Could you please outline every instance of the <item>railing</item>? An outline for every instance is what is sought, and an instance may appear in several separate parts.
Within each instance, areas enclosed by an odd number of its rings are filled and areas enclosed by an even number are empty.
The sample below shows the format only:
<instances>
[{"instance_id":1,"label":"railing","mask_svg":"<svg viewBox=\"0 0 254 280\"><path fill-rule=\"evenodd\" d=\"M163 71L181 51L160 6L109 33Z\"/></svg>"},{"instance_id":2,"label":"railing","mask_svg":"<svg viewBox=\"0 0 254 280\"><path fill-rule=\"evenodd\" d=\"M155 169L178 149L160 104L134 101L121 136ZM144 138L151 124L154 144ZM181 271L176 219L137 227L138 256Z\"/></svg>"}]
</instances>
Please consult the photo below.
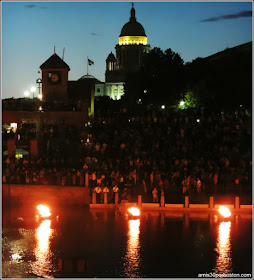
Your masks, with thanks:
<instances>
[{"instance_id":1,"label":"railing","mask_svg":"<svg viewBox=\"0 0 254 280\"><path fill-rule=\"evenodd\" d=\"M190 201L189 196L185 196L184 199L184 203L180 204L166 204L165 201L165 196L162 195L160 198L160 202L158 203L142 203L142 195L138 195L138 200L136 204L136 202L130 203L132 204L140 207L149 208L147 207L152 208L163 209L167 208L168 210L172 209L198 209L203 210L207 209L212 210L217 209L221 204L225 205L225 203L215 203L214 197L212 196L209 197L209 202L206 204L190 204ZM125 200L120 202L119 199L119 193L117 192L114 193L114 203L108 203L108 193L101 193L99 194L93 191L92 196L92 204L90 204L91 209L92 208L101 207L111 208L113 204L117 205L119 204L123 204L127 203L130 204L129 202ZM229 208L233 208L238 210L241 209L252 209L252 205L241 205L240 202L240 198L241 197L237 196L234 199L234 204L226 204Z\"/></svg>"}]
</instances>

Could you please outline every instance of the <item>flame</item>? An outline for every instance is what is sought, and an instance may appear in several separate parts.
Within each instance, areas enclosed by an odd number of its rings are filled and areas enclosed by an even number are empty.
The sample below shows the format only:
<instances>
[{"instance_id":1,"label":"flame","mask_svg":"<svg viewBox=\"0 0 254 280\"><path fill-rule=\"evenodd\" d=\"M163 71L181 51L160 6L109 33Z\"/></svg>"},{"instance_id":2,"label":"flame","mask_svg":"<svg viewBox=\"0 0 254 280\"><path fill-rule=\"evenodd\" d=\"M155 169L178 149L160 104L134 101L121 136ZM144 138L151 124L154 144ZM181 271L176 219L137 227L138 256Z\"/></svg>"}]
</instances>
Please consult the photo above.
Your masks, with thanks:
<instances>
[{"instance_id":1,"label":"flame","mask_svg":"<svg viewBox=\"0 0 254 280\"><path fill-rule=\"evenodd\" d=\"M38 205L37 208L38 209L41 216L43 217L47 217L51 216L51 214L48 207L43 205Z\"/></svg>"},{"instance_id":2,"label":"flame","mask_svg":"<svg viewBox=\"0 0 254 280\"><path fill-rule=\"evenodd\" d=\"M220 206L219 209L220 214L224 217L226 218L231 216L231 212L230 211L227 207L223 206Z\"/></svg>"},{"instance_id":3,"label":"flame","mask_svg":"<svg viewBox=\"0 0 254 280\"><path fill-rule=\"evenodd\" d=\"M127 210L134 216L140 216L140 210L139 209L135 207L132 207Z\"/></svg>"}]
</instances>

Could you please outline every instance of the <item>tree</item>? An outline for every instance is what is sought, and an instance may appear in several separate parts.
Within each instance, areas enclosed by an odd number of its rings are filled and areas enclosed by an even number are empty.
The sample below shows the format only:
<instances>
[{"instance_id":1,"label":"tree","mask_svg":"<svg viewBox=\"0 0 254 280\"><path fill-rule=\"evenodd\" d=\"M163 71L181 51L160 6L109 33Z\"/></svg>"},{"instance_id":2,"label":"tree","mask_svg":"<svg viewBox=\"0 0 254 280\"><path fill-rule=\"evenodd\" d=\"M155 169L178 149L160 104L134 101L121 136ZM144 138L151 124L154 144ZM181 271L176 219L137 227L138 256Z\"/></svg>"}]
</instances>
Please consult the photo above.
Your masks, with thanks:
<instances>
[{"instance_id":1,"label":"tree","mask_svg":"<svg viewBox=\"0 0 254 280\"><path fill-rule=\"evenodd\" d=\"M185 92L183 99L178 101L178 108L183 109L191 108L195 108L199 106L199 99L197 95L192 91L188 90L186 94ZM181 102L182 100L182 104Z\"/></svg>"},{"instance_id":2,"label":"tree","mask_svg":"<svg viewBox=\"0 0 254 280\"><path fill-rule=\"evenodd\" d=\"M202 106L212 110L223 111L231 111L237 109L241 105L247 108L251 108L252 100L252 65L251 61L252 53L252 43L249 43L228 49L213 55L206 58L198 58L194 60L186 65L187 78L187 87L199 97L199 102Z\"/></svg>"},{"instance_id":3,"label":"tree","mask_svg":"<svg viewBox=\"0 0 254 280\"><path fill-rule=\"evenodd\" d=\"M144 54L143 58L142 65L135 75L129 76L126 81L125 87L126 99L133 104L138 100L141 99L143 104L159 104L163 103L171 105L175 104L176 100L182 93L185 89L185 74L184 63L179 54L174 52L170 48L163 52L160 48L154 48L148 54Z\"/></svg>"}]
</instances>

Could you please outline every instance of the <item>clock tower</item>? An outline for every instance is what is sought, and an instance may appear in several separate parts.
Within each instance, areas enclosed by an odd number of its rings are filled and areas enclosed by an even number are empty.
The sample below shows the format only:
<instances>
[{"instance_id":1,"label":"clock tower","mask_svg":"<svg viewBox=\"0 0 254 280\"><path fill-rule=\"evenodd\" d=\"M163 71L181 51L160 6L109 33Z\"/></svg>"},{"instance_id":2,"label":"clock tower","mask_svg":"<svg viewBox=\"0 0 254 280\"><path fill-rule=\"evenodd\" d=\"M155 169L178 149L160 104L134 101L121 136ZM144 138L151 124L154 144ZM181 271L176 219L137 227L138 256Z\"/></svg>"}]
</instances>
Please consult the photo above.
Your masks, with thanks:
<instances>
[{"instance_id":1,"label":"clock tower","mask_svg":"<svg viewBox=\"0 0 254 280\"><path fill-rule=\"evenodd\" d=\"M68 65L55 53L39 67L42 71L42 96L43 100L47 101L60 100L66 100L68 97L68 71L70 71L70 69Z\"/></svg>"}]
</instances>

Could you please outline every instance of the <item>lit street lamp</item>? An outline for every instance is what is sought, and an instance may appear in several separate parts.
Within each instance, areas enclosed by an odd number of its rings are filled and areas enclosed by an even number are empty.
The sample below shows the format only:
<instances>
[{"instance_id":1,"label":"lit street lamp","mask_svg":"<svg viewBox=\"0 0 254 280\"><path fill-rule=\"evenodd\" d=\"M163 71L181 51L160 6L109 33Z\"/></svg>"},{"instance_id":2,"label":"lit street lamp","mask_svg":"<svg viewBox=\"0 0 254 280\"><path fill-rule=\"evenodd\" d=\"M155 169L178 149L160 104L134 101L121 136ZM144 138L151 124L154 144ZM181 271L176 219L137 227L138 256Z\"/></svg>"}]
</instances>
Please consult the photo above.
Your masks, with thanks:
<instances>
[{"instance_id":1,"label":"lit street lamp","mask_svg":"<svg viewBox=\"0 0 254 280\"><path fill-rule=\"evenodd\" d=\"M28 97L29 96L29 92L27 91L25 91L24 94L25 97Z\"/></svg>"},{"instance_id":2,"label":"lit street lamp","mask_svg":"<svg viewBox=\"0 0 254 280\"><path fill-rule=\"evenodd\" d=\"M31 86L31 91L33 95L33 100L34 98L34 94L36 90L37 89L33 86L32 88Z\"/></svg>"},{"instance_id":3,"label":"lit street lamp","mask_svg":"<svg viewBox=\"0 0 254 280\"><path fill-rule=\"evenodd\" d=\"M38 83L39 95L41 95L41 89L42 79L38 78L36 81L37 85Z\"/></svg>"}]
</instances>

